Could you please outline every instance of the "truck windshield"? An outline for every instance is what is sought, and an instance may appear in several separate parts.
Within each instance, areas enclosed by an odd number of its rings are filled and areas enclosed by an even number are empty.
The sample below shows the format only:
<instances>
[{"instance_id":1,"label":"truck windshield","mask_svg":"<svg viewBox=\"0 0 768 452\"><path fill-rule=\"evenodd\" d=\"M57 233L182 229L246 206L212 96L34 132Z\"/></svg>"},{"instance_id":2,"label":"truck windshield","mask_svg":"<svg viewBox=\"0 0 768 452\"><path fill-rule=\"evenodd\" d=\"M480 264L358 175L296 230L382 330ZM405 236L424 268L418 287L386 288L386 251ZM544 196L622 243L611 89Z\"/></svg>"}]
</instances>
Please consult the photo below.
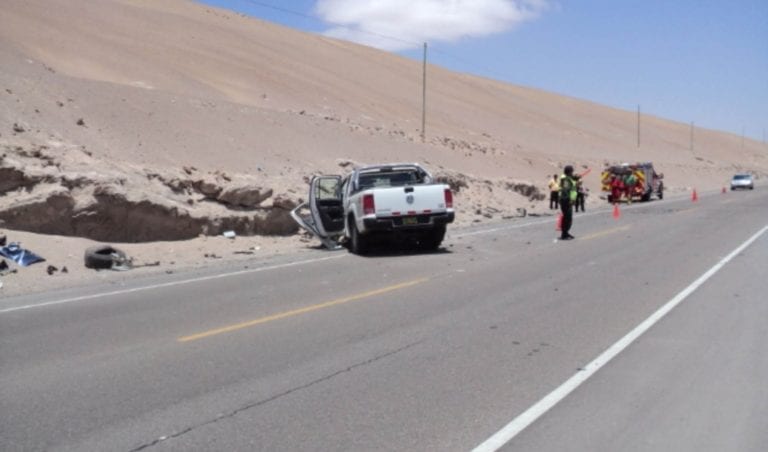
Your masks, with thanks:
<instances>
[{"instance_id":1,"label":"truck windshield","mask_svg":"<svg viewBox=\"0 0 768 452\"><path fill-rule=\"evenodd\" d=\"M415 171L398 171L393 172L381 172L365 174L361 174L359 177L359 189L364 190L369 188L386 187L397 187L411 185L418 182L418 177Z\"/></svg>"}]
</instances>

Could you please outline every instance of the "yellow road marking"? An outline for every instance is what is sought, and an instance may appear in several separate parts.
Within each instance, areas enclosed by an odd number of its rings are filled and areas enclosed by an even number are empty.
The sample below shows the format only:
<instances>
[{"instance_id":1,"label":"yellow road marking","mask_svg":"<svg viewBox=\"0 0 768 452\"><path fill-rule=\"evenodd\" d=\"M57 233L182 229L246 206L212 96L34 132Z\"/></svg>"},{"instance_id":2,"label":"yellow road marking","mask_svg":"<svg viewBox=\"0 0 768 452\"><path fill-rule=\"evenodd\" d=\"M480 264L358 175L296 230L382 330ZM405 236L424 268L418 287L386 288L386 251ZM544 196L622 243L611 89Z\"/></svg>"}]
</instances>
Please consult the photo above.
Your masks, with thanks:
<instances>
[{"instance_id":1,"label":"yellow road marking","mask_svg":"<svg viewBox=\"0 0 768 452\"><path fill-rule=\"evenodd\" d=\"M697 209L693 207L691 208L686 209L676 212L679 213L686 213L691 212L696 210Z\"/></svg>"},{"instance_id":2,"label":"yellow road marking","mask_svg":"<svg viewBox=\"0 0 768 452\"><path fill-rule=\"evenodd\" d=\"M628 230L631 226L627 225L603 231L595 233L585 236L581 237L581 240L587 240L615 233Z\"/></svg>"},{"instance_id":3,"label":"yellow road marking","mask_svg":"<svg viewBox=\"0 0 768 452\"><path fill-rule=\"evenodd\" d=\"M278 320L311 312L378 295L412 286L429 281L428 277L414 280L378 289L334 300L268 316L194 334L177 338L178 342L188 342L242 329L273 321Z\"/></svg>"}]
</instances>

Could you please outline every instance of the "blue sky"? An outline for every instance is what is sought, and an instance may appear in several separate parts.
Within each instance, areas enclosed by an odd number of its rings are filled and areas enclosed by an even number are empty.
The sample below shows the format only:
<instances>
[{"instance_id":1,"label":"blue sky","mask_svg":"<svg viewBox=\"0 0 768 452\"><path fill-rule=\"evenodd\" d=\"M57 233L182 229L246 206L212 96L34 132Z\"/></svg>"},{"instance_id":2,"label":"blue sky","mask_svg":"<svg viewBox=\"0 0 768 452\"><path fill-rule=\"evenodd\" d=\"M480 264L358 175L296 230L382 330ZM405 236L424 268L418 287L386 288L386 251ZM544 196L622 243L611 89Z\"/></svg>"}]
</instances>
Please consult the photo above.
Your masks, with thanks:
<instances>
[{"instance_id":1,"label":"blue sky","mask_svg":"<svg viewBox=\"0 0 768 452\"><path fill-rule=\"evenodd\" d=\"M207 4L227 8L296 29L351 40L421 60L423 42L428 42L430 64L579 98L630 111L641 108L641 112L768 142L768 0L341 0L199 0Z\"/></svg>"}]
</instances>

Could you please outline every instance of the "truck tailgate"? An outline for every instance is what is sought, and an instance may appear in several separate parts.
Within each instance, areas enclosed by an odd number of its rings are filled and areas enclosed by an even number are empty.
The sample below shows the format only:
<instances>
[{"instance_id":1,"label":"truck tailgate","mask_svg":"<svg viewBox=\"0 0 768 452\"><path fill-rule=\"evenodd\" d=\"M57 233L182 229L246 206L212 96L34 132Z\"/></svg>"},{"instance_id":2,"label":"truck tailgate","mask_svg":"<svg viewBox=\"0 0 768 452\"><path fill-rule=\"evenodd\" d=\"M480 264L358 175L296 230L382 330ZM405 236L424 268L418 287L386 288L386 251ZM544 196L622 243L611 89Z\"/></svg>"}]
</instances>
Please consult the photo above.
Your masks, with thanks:
<instances>
[{"instance_id":1,"label":"truck tailgate","mask_svg":"<svg viewBox=\"0 0 768 452\"><path fill-rule=\"evenodd\" d=\"M376 213L376 217L386 217L396 215L407 215L444 212L446 211L445 199L445 193L446 186L442 184L436 184L432 185L424 185L404 187L378 188L373 190Z\"/></svg>"}]
</instances>

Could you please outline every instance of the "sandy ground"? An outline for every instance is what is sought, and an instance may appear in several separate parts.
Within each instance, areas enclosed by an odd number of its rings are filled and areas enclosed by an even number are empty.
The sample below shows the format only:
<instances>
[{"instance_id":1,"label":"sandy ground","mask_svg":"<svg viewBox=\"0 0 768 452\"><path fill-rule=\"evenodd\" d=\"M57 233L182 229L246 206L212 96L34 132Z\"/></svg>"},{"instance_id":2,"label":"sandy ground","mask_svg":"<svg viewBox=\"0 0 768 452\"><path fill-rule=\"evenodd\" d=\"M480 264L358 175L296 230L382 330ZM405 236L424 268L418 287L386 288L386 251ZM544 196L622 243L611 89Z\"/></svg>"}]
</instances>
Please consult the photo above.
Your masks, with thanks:
<instances>
[{"instance_id":1,"label":"sandy ground","mask_svg":"<svg viewBox=\"0 0 768 452\"><path fill-rule=\"evenodd\" d=\"M253 261L286 254L302 253L319 249L319 243L300 234L289 237L269 237L259 236L227 238L221 236L200 238L184 241L141 243L109 243L114 247L124 252L132 259L134 268L126 271L88 269L84 265L84 253L87 248L105 243L75 237L55 236L0 229L0 235L6 235L9 242L18 242L22 247L44 258L45 262L40 262L23 267L6 259L9 264L9 272L0 276L0 297L54 291L60 289L102 283L116 284L129 279L156 274L177 273L195 269L240 263L244 266L252 265Z\"/></svg>"},{"instance_id":2,"label":"sandy ground","mask_svg":"<svg viewBox=\"0 0 768 452\"><path fill-rule=\"evenodd\" d=\"M287 208L306 199L307 182L313 174L346 172L351 165L402 161L422 163L434 174L466 182L455 197L459 227L517 217L521 208L532 214L548 214L547 201L521 194L521 188L534 188L546 196L548 179L570 162L580 172L593 169L585 179L591 206L600 204L599 171L607 164L652 160L670 193L721 189L735 172L752 172L761 184L768 174L768 149L765 144L723 132L696 128L693 141L689 125L643 114L641 144L637 144L636 113L429 66L426 134L421 139L421 63L370 48L304 33L186 0L5 0L0 25L0 175L0 234L45 257L48 261L1 276L0 297L139 275L308 250L320 245L280 222ZM137 265L161 263L121 273L84 269L83 250L96 243L111 243L127 252ZM221 175L268 196L244 207L227 205L200 191L200 180ZM183 232L193 238L133 243L94 236L109 226L117 237L139 237L149 231L171 229L183 221L190 223ZM241 228L254 234L230 240L216 235L224 217L259 217ZM114 210L105 209L114 199L122 202L119 214L131 220L122 228ZM48 264L59 269L48 276Z\"/></svg>"}]
</instances>

